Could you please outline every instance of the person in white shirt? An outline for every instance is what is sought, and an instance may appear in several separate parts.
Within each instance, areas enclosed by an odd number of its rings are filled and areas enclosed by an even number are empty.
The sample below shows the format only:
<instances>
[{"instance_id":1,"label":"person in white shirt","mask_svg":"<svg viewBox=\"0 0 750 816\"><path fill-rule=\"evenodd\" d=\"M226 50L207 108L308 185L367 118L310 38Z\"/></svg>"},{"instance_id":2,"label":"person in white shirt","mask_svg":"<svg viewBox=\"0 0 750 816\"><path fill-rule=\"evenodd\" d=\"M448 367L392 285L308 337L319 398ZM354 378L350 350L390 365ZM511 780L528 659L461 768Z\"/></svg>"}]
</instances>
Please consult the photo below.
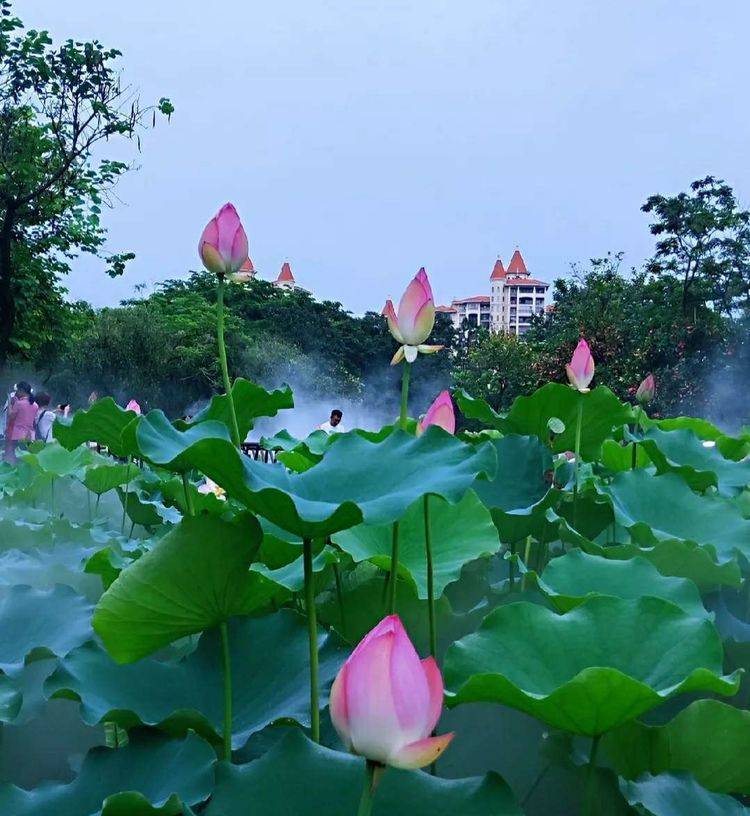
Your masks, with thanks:
<instances>
[{"instance_id":1,"label":"person in white shirt","mask_svg":"<svg viewBox=\"0 0 750 816\"><path fill-rule=\"evenodd\" d=\"M343 433L347 431L341 423L343 415L342 411L338 409L334 409L331 413L329 420L318 426L318 430L322 430L328 434Z\"/></svg>"},{"instance_id":2,"label":"person in white shirt","mask_svg":"<svg viewBox=\"0 0 750 816\"><path fill-rule=\"evenodd\" d=\"M56 414L49 407L51 400L50 395L44 392L40 392L36 396L35 400L38 407L38 411L35 421L35 425L36 439L41 441L48 442L52 440L52 426L56 418Z\"/></svg>"}]
</instances>

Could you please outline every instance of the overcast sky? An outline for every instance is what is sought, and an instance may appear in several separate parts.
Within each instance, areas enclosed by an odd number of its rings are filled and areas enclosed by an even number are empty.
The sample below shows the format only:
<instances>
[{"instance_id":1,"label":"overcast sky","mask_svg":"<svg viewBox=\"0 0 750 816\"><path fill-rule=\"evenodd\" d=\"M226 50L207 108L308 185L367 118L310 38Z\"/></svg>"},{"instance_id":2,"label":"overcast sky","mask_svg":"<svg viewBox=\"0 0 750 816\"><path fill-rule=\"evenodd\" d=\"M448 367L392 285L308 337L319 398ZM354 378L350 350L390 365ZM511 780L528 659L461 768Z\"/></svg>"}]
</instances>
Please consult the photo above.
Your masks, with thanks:
<instances>
[{"instance_id":1,"label":"overcast sky","mask_svg":"<svg viewBox=\"0 0 750 816\"><path fill-rule=\"evenodd\" d=\"M76 261L68 283L72 295L103 306L132 295L134 285L180 276L196 266L196 242L205 223L225 201L235 202L249 235L251 256L262 277L275 278L282 262L289 259L298 282L322 298L339 300L354 312L380 308L386 296L398 296L409 278L424 264L439 300L488 292L488 277L498 253L506 263L518 245L532 273L549 281L568 272L570 263L622 249L628 265L640 265L653 246L640 206L651 192L674 193L708 172L728 180L746 206L750 204L748 35L750 20L749 0L606 0L280 0L260 3L255 0L22 0L15 8L29 27L47 28L54 38L95 38L122 51L126 78L140 89L144 103L168 96L177 108L171 122L143 135L139 169L120 184L121 204L105 215L111 251L133 250L137 256L123 279L112 282L90 258Z\"/></svg>"}]
</instances>

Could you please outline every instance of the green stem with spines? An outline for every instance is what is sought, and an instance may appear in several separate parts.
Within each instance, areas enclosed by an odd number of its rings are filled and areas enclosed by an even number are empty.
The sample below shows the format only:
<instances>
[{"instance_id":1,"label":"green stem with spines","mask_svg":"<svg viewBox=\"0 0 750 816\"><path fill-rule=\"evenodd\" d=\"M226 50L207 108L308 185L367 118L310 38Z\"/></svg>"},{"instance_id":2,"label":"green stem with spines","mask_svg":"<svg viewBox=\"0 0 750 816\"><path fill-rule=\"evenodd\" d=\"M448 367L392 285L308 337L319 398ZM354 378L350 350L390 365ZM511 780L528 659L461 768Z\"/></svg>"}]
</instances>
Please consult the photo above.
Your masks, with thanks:
<instances>
[{"instance_id":1,"label":"green stem with spines","mask_svg":"<svg viewBox=\"0 0 750 816\"><path fill-rule=\"evenodd\" d=\"M232 688L231 655L230 651L228 629L226 621L220 623L220 630L223 661L224 689L224 713L223 740L224 758L226 762L231 762L232 747L232 723L233 719L232 710Z\"/></svg>"},{"instance_id":2,"label":"green stem with spines","mask_svg":"<svg viewBox=\"0 0 750 816\"><path fill-rule=\"evenodd\" d=\"M319 696L318 675L318 656L316 615L314 585L314 578L312 566L312 540L307 538L303 540L303 559L305 602L308 630L310 672L310 709L311 735L314 742L318 743L320 738Z\"/></svg>"},{"instance_id":3,"label":"green stem with spines","mask_svg":"<svg viewBox=\"0 0 750 816\"><path fill-rule=\"evenodd\" d=\"M401 398L399 425L402 430L407 430L408 410L408 399L411 365L408 361L404 360L403 364L402 375Z\"/></svg>"},{"instance_id":4,"label":"green stem with spines","mask_svg":"<svg viewBox=\"0 0 750 816\"><path fill-rule=\"evenodd\" d=\"M182 473L182 479L187 513L191 516L195 516L195 512L192 494L190 493L189 486L189 481L187 473Z\"/></svg>"},{"instance_id":5,"label":"green stem with spines","mask_svg":"<svg viewBox=\"0 0 750 816\"><path fill-rule=\"evenodd\" d=\"M434 659L437 654L437 642L434 587L434 571L432 547L431 524L430 518L429 497L426 493L423 499L426 556L429 632L430 653Z\"/></svg>"},{"instance_id":6,"label":"green stem with spines","mask_svg":"<svg viewBox=\"0 0 750 816\"><path fill-rule=\"evenodd\" d=\"M345 607L343 595L343 591L340 570L338 563L334 563L333 567L339 612L341 624L341 633L344 639L347 640L348 636L346 621Z\"/></svg>"},{"instance_id":7,"label":"green stem with spines","mask_svg":"<svg viewBox=\"0 0 750 816\"><path fill-rule=\"evenodd\" d=\"M590 751L589 760L587 767L587 774L585 795L584 808L584 816L594 816L596 810L595 806L596 792L596 762L598 749L601 736L600 734L593 737Z\"/></svg>"},{"instance_id":8,"label":"green stem with spines","mask_svg":"<svg viewBox=\"0 0 750 816\"><path fill-rule=\"evenodd\" d=\"M399 554L399 543L400 533L398 520L392 524L392 549L391 554L390 577L388 597L388 614L391 615L395 614L396 608L397 584L398 576Z\"/></svg>"},{"instance_id":9,"label":"green stem with spines","mask_svg":"<svg viewBox=\"0 0 750 816\"><path fill-rule=\"evenodd\" d=\"M227 358L224 334L224 276L220 274L218 278L217 293L217 337L219 353L219 359L223 380L225 393L228 399L231 419L231 432L234 445L240 447L241 441L228 371Z\"/></svg>"},{"instance_id":10,"label":"green stem with spines","mask_svg":"<svg viewBox=\"0 0 750 816\"><path fill-rule=\"evenodd\" d=\"M370 816L372 811L374 795L376 785L375 774L377 766L374 762L366 759L366 764L365 777L360 801L357 813L357 816Z\"/></svg>"},{"instance_id":11,"label":"green stem with spines","mask_svg":"<svg viewBox=\"0 0 750 816\"><path fill-rule=\"evenodd\" d=\"M583 395L579 394L577 414L575 442L575 448L574 452L575 458L574 466L573 521L574 528L577 529L577 513L579 485L579 466L581 437L583 410Z\"/></svg>"},{"instance_id":12,"label":"green stem with spines","mask_svg":"<svg viewBox=\"0 0 750 816\"><path fill-rule=\"evenodd\" d=\"M121 525L121 534L124 534L125 521L127 504L129 492L130 477L131 457L128 457L127 463L126 474L125 492L124 494L122 518Z\"/></svg>"}]
</instances>

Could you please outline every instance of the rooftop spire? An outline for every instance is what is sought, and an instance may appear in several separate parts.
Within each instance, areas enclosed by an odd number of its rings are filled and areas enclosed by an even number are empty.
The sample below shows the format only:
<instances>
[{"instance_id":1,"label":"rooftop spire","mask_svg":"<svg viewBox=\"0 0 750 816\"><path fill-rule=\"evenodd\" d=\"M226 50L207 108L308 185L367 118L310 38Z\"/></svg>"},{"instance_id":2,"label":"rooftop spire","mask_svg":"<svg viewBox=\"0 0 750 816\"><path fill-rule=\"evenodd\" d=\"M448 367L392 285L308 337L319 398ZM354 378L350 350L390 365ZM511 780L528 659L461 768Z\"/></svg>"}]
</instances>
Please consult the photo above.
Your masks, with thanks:
<instances>
[{"instance_id":1,"label":"rooftop spire","mask_svg":"<svg viewBox=\"0 0 750 816\"><path fill-rule=\"evenodd\" d=\"M293 282L295 280L291 270L290 264L285 261L282 266L279 274L277 278L277 282L282 282L289 281Z\"/></svg>"},{"instance_id":2,"label":"rooftop spire","mask_svg":"<svg viewBox=\"0 0 750 816\"><path fill-rule=\"evenodd\" d=\"M492 280L506 278L506 271L500 258L498 257L493 268L490 278Z\"/></svg>"},{"instance_id":3,"label":"rooftop spire","mask_svg":"<svg viewBox=\"0 0 750 816\"><path fill-rule=\"evenodd\" d=\"M509 275L529 275L527 268L520 252L517 248L513 254L507 270Z\"/></svg>"}]
</instances>

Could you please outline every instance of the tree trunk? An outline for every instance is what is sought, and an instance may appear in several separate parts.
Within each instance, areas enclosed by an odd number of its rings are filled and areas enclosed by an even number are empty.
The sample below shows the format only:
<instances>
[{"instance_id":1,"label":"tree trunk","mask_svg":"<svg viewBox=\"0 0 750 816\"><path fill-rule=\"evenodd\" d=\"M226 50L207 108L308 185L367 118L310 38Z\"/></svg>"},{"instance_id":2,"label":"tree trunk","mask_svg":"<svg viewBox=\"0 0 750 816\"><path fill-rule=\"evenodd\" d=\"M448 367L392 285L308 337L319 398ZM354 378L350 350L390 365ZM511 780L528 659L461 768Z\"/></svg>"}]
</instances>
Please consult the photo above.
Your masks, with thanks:
<instances>
[{"instance_id":1,"label":"tree trunk","mask_svg":"<svg viewBox=\"0 0 750 816\"><path fill-rule=\"evenodd\" d=\"M16 314L12 283L12 232L15 215L15 206L8 205L0 229L0 366L4 365L10 355L10 341L14 331Z\"/></svg>"}]
</instances>

